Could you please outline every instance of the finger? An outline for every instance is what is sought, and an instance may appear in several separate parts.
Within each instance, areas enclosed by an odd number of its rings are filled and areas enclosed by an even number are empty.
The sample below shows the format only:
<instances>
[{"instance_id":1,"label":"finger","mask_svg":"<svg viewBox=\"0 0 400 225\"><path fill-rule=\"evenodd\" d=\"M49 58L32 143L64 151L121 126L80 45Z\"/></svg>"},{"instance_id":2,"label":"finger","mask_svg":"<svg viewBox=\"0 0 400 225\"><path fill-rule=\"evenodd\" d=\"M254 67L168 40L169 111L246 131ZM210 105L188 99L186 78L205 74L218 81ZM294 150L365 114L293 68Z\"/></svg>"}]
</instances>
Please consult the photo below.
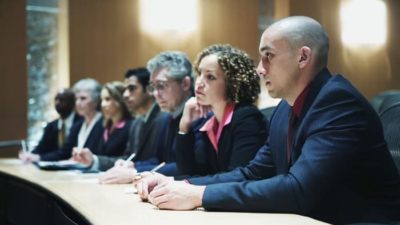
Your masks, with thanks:
<instances>
[{"instance_id":1,"label":"finger","mask_svg":"<svg viewBox=\"0 0 400 225\"><path fill-rule=\"evenodd\" d=\"M114 173L112 169L110 169L107 171L102 175L98 178L99 180L102 184L106 184L110 182L108 181L114 177Z\"/></svg>"},{"instance_id":2,"label":"finger","mask_svg":"<svg viewBox=\"0 0 400 225\"><path fill-rule=\"evenodd\" d=\"M72 155L73 155L77 154L78 148L74 147L72 151Z\"/></svg>"},{"instance_id":3,"label":"finger","mask_svg":"<svg viewBox=\"0 0 400 225\"><path fill-rule=\"evenodd\" d=\"M104 184L106 183L104 182L108 179L106 174L103 175L98 177L98 179L99 183Z\"/></svg>"},{"instance_id":4,"label":"finger","mask_svg":"<svg viewBox=\"0 0 400 225\"><path fill-rule=\"evenodd\" d=\"M81 158L79 154L74 154L76 155L72 155L72 159L75 161L80 162L81 160Z\"/></svg>"},{"instance_id":5,"label":"finger","mask_svg":"<svg viewBox=\"0 0 400 225\"><path fill-rule=\"evenodd\" d=\"M127 161L123 161L122 164L123 167L128 168L133 168L133 162L131 161L125 162Z\"/></svg>"},{"instance_id":6,"label":"finger","mask_svg":"<svg viewBox=\"0 0 400 225\"><path fill-rule=\"evenodd\" d=\"M149 195L149 199L151 196L151 198L155 198L159 196L166 195L164 194L168 193L168 191L166 187L166 186L165 182L164 184L157 184L150 193Z\"/></svg>"},{"instance_id":7,"label":"finger","mask_svg":"<svg viewBox=\"0 0 400 225\"><path fill-rule=\"evenodd\" d=\"M118 184L127 183L123 181L125 180L123 179L121 179L119 175L114 173L110 174L109 174L105 176L101 179L102 184Z\"/></svg>"},{"instance_id":8,"label":"finger","mask_svg":"<svg viewBox=\"0 0 400 225\"><path fill-rule=\"evenodd\" d=\"M165 200L167 201L162 202L157 205L156 206L160 209L174 209L172 205L171 201Z\"/></svg>"},{"instance_id":9,"label":"finger","mask_svg":"<svg viewBox=\"0 0 400 225\"><path fill-rule=\"evenodd\" d=\"M154 197L149 197L149 201L154 205L161 209L169 209L170 207L169 208L170 203L168 195L160 195L162 196L158 196L153 198Z\"/></svg>"},{"instance_id":10,"label":"finger","mask_svg":"<svg viewBox=\"0 0 400 225\"><path fill-rule=\"evenodd\" d=\"M196 103L196 111L198 111L200 116L200 118L203 114L203 107L198 103Z\"/></svg>"},{"instance_id":11,"label":"finger","mask_svg":"<svg viewBox=\"0 0 400 225\"><path fill-rule=\"evenodd\" d=\"M18 155L18 156L22 161L25 157L25 156L24 152L22 152L20 151Z\"/></svg>"},{"instance_id":12,"label":"finger","mask_svg":"<svg viewBox=\"0 0 400 225\"><path fill-rule=\"evenodd\" d=\"M124 164L125 162L121 160L117 160L119 161L116 161L115 166L122 166L120 167L124 166Z\"/></svg>"},{"instance_id":13,"label":"finger","mask_svg":"<svg viewBox=\"0 0 400 225\"><path fill-rule=\"evenodd\" d=\"M143 191L142 190L142 185L139 181L138 183L133 183L133 184L136 188L138 192L138 195L141 197Z\"/></svg>"},{"instance_id":14,"label":"finger","mask_svg":"<svg viewBox=\"0 0 400 225\"><path fill-rule=\"evenodd\" d=\"M138 193L140 197L143 201L147 201L148 199L148 183L146 182L140 182L140 184L139 182L137 186L138 188Z\"/></svg>"}]
</instances>

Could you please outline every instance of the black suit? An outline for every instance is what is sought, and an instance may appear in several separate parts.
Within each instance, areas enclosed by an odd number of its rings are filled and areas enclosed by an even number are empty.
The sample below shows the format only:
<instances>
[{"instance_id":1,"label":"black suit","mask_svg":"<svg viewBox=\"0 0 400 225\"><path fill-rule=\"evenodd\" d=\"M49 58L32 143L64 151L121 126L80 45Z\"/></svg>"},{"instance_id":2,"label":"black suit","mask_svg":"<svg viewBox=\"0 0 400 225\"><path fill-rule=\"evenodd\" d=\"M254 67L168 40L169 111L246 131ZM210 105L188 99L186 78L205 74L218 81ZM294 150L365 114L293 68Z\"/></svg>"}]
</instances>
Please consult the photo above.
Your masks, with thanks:
<instances>
[{"instance_id":1,"label":"black suit","mask_svg":"<svg viewBox=\"0 0 400 225\"><path fill-rule=\"evenodd\" d=\"M103 134L101 139L98 141L100 141L100 145L96 148L90 149L91 150L93 154L107 156L121 156L126 148L127 143L132 120L131 119L127 119L123 127L114 129L109 136L106 142L106 139L105 141Z\"/></svg>"},{"instance_id":2,"label":"black suit","mask_svg":"<svg viewBox=\"0 0 400 225\"><path fill-rule=\"evenodd\" d=\"M136 127L138 123L134 120L131 125L128 140L128 144L124 152L122 157L118 157L98 156L99 162L99 170L106 170L112 167L117 159L126 158L134 152L137 152L133 160L135 163L135 168L139 171L143 171L153 167L154 163L149 165L145 161L156 157L156 153L161 146L159 141L162 137L160 136L165 126L163 123L164 119L167 114L160 111L159 105L155 104L151 110L149 116L147 120L144 124L140 135L141 139L136 141L133 134ZM139 141L138 149L134 149L135 143L137 141Z\"/></svg>"},{"instance_id":3,"label":"black suit","mask_svg":"<svg viewBox=\"0 0 400 225\"><path fill-rule=\"evenodd\" d=\"M400 220L400 177L394 164L383 137L382 127L376 113L365 98L345 79L340 75L332 76L326 68L312 82L295 130L292 151L292 162L288 163L286 154L289 113L291 108L285 100L280 103L272 116L271 123L269 141L258 153L248 166L226 173L208 177L191 179L190 183L199 184L222 183L207 186L203 196L203 206L207 209L237 211L247 211L293 213L309 216L326 222L338 224L360 222L386 222L392 220Z\"/></svg>"},{"instance_id":4,"label":"black suit","mask_svg":"<svg viewBox=\"0 0 400 225\"><path fill-rule=\"evenodd\" d=\"M84 121L83 120L74 124L69 135L67 140L62 147L55 151L49 152L45 154L41 154L40 157L42 161L56 161L71 158L72 149L77 146L78 142L78 135ZM95 124L92 129L84 145L84 147L91 149L95 149L99 148L104 130L103 124L103 120L101 117Z\"/></svg>"},{"instance_id":5,"label":"black suit","mask_svg":"<svg viewBox=\"0 0 400 225\"><path fill-rule=\"evenodd\" d=\"M58 136L59 131L58 127L58 123L60 119L57 119L47 124L44 130L43 135L38 144L32 152L33 153L41 155L46 154L50 152L56 151L59 149ZM74 124L79 123L83 120L83 118L77 114L75 113L70 131L70 133L72 129L74 125Z\"/></svg>"},{"instance_id":6,"label":"black suit","mask_svg":"<svg viewBox=\"0 0 400 225\"><path fill-rule=\"evenodd\" d=\"M205 175L232 170L237 167L244 166L255 156L258 150L264 143L267 137L266 122L262 114L255 106L245 105L236 105L234 109L231 122L223 128L218 144L218 154L207 135L207 133L199 130L209 118L201 119L194 122L193 129L185 135L179 134L177 138L176 153L177 166L181 173L189 175Z\"/></svg>"},{"instance_id":7,"label":"black suit","mask_svg":"<svg viewBox=\"0 0 400 225\"><path fill-rule=\"evenodd\" d=\"M178 133L180 120L182 116L182 112L181 112L175 116L170 115L165 119L167 127L166 126L165 133L161 136L164 137L163 148L160 148L161 151L158 151L157 154L158 163L162 162L166 162L166 165L159 170L158 172L168 176L174 176L180 174L177 168L175 154L176 156L176 140Z\"/></svg>"}]
</instances>

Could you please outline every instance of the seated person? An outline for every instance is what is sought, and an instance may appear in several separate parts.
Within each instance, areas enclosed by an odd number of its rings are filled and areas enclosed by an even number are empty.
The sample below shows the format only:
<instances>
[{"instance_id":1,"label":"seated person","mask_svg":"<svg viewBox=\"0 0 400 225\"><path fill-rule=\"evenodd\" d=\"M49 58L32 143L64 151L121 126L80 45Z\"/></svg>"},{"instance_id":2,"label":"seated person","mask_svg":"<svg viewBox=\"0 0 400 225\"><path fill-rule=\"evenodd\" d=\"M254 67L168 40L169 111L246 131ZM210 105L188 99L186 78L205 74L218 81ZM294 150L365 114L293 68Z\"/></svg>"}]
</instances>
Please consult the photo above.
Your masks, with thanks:
<instances>
[{"instance_id":1,"label":"seated person","mask_svg":"<svg viewBox=\"0 0 400 225\"><path fill-rule=\"evenodd\" d=\"M126 162L122 158L127 159L133 152L135 156L131 159L135 162L131 165L138 171L144 171L152 168L152 163L149 167L147 161L148 160L155 157L157 149L159 146L160 135L164 126L162 122L156 122L166 116L166 114L161 112L152 95L146 91L146 88L149 83L150 74L146 68L136 68L127 71L125 75L125 90L123 96L126 104L131 113L132 114L136 114L136 118L132 123L131 127L129 130L129 136L126 148L123 155L116 157L100 155L94 155L89 151L82 151L80 152L85 164L90 165L92 170L99 170L104 171L114 166L114 164L121 165ZM118 159L123 160L118 162Z\"/></svg>"},{"instance_id":2,"label":"seated person","mask_svg":"<svg viewBox=\"0 0 400 225\"><path fill-rule=\"evenodd\" d=\"M80 152L85 151L90 151L94 154L98 155L113 156L121 156L126 147L131 121L131 116L123 99L123 94L125 87L123 83L115 81L116 82L110 82L105 84L101 91L101 107L104 117L103 125L105 127L101 138L96 141L100 142L98 147L92 149L85 147L81 148L77 147L74 148L72 154L72 159L80 163L90 166L85 159L81 156Z\"/></svg>"},{"instance_id":3,"label":"seated person","mask_svg":"<svg viewBox=\"0 0 400 225\"><path fill-rule=\"evenodd\" d=\"M160 174L146 176L137 186L139 195L161 209L187 210L202 206L207 210L264 212L273 213L295 213L333 224L350 224L354 223L367 224L374 223L397 224L400 220L400 177L384 139L381 122L375 111L359 91L346 79L340 75L332 75L327 68L329 41L327 34L321 25L312 18L301 16L294 16L277 21L265 30L261 38L259 50L261 55L257 70L271 97L282 98L271 119L268 142L258 151L256 156L248 165L225 173L188 179L187 182L175 181Z\"/></svg>"},{"instance_id":4,"label":"seated person","mask_svg":"<svg viewBox=\"0 0 400 225\"><path fill-rule=\"evenodd\" d=\"M147 67L150 72L150 83L146 88L155 98L158 105L162 111L170 113L167 117L163 117L160 121L158 126L165 127L157 144L161 144L156 153L156 157L150 159L145 162L140 162L146 164L146 170L154 167L163 161L167 164L158 171L161 173L171 175L176 175L179 173L175 162L175 141L179 128L179 123L183 110L185 101L192 95L193 86L192 77L192 70L191 63L183 53L175 51L167 51L159 54L149 61ZM115 166L109 170L100 178L100 182L105 184L114 183L131 183L135 175L134 164L131 163L125 166Z\"/></svg>"},{"instance_id":5,"label":"seated person","mask_svg":"<svg viewBox=\"0 0 400 225\"><path fill-rule=\"evenodd\" d=\"M37 161L40 155L55 151L62 147L68 136L74 124L82 121L82 117L75 113L74 109L75 107L75 95L73 91L69 89L62 89L57 92L55 99L55 108L60 117L57 119L47 124L44 130L43 136L34 150L30 153L20 151L19 156L20 159L27 162Z\"/></svg>"},{"instance_id":6,"label":"seated person","mask_svg":"<svg viewBox=\"0 0 400 225\"><path fill-rule=\"evenodd\" d=\"M75 107L78 114L83 117L83 121L76 124L72 127L71 132L63 146L56 151L46 153L39 155L35 161L57 161L71 158L73 147L82 148L97 149L103 134L104 129L102 122L102 114L98 111L100 103L100 96L101 86L95 79L87 78L78 81L72 88L75 94Z\"/></svg>"},{"instance_id":7,"label":"seated person","mask_svg":"<svg viewBox=\"0 0 400 225\"><path fill-rule=\"evenodd\" d=\"M267 136L266 123L263 116L254 104L257 99L260 89L259 82L253 62L246 53L227 45L213 45L201 51L195 64L195 70L198 74L195 84L195 96L186 102L183 114L180 123L180 130L177 138L176 147L177 166L181 173L191 176L213 174L224 171L228 171L240 166L245 166L255 155L264 142ZM204 118L209 109L214 115L210 118Z\"/></svg>"}]
</instances>

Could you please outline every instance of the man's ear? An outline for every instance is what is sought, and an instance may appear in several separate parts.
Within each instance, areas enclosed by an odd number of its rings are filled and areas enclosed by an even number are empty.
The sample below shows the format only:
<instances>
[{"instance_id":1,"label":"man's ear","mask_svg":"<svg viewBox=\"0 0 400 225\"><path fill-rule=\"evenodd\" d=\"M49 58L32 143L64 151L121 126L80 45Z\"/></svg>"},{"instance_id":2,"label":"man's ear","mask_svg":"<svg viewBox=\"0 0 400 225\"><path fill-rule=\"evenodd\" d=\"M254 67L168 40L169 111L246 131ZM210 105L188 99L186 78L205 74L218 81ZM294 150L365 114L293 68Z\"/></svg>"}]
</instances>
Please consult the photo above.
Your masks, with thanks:
<instances>
[{"instance_id":1,"label":"man's ear","mask_svg":"<svg viewBox=\"0 0 400 225\"><path fill-rule=\"evenodd\" d=\"M306 67L309 63L310 64L312 52L310 48L306 46L304 46L299 49L299 67L302 68Z\"/></svg>"},{"instance_id":2,"label":"man's ear","mask_svg":"<svg viewBox=\"0 0 400 225\"><path fill-rule=\"evenodd\" d=\"M190 90L192 81L191 80L189 76L185 76L182 81L181 85L182 85L183 90L188 91Z\"/></svg>"}]
</instances>

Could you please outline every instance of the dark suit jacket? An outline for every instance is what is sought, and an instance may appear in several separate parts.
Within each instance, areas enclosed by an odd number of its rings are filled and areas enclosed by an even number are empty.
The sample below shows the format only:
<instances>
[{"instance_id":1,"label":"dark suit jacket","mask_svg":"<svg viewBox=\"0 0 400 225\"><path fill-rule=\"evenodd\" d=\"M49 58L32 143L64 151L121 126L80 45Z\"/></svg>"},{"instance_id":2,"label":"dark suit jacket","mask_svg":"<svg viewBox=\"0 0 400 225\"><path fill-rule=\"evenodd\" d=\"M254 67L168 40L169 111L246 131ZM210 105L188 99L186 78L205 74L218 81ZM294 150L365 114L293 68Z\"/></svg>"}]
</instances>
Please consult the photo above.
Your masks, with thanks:
<instances>
[{"instance_id":1,"label":"dark suit jacket","mask_svg":"<svg viewBox=\"0 0 400 225\"><path fill-rule=\"evenodd\" d=\"M42 161L56 161L71 158L72 149L77 146L78 140L78 135L84 121L83 120L74 124L72 128L67 140L62 147L54 151L43 154L40 155ZM84 145L84 147L91 149L95 149L99 148L103 133L104 129L102 124L103 119L101 117L96 123L92 129Z\"/></svg>"},{"instance_id":2,"label":"dark suit jacket","mask_svg":"<svg viewBox=\"0 0 400 225\"><path fill-rule=\"evenodd\" d=\"M159 168L158 172L168 176L174 176L179 174L176 163L176 157L175 159L176 151L176 138L178 133L180 120L182 116L182 111L178 115L174 116L170 114L163 118L163 122L162 123L166 126L164 130L160 135L161 139L160 140L160 144L162 145L158 150L156 154L156 158L149 159L147 163L150 165L151 168L162 162L164 162L167 164L160 169Z\"/></svg>"},{"instance_id":3,"label":"dark suit jacket","mask_svg":"<svg viewBox=\"0 0 400 225\"><path fill-rule=\"evenodd\" d=\"M248 166L211 177L197 178L189 180L195 184L205 184L225 182L230 183L209 185L205 190L203 198L203 205L206 209L240 211L249 211L295 213L304 215L328 222L337 224L357 222L385 222L391 220L400 219L400 178L383 138L382 129L378 116L364 97L345 79L341 75L331 76L328 70L324 68L312 82L299 119L292 152L292 162L288 164L286 155L288 118L290 107L285 100L280 103L272 117L271 122L269 141L258 153Z\"/></svg>"},{"instance_id":4,"label":"dark suit jacket","mask_svg":"<svg viewBox=\"0 0 400 225\"><path fill-rule=\"evenodd\" d=\"M107 156L122 156L126 147L128 140L129 132L129 128L130 130L132 120L130 119L131 118L127 119L123 127L119 128L116 128L110 135L107 141L106 142L103 136L105 131L103 131L103 133L102 138L98 141L100 141L100 146L96 149L89 149L91 150L93 154Z\"/></svg>"},{"instance_id":5,"label":"dark suit jacket","mask_svg":"<svg viewBox=\"0 0 400 225\"><path fill-rule=\"evenodd\" d=\"M148 118L141 131L141 140L133 140L134 138L133 132L137 123L133 121L130 129L128 145L125 150L122 157L98 156L100 170L106 170L112 167L117 159L126 158L135 151L137 151L134 159L135 163L135 168L139 171L143 171L151 169L158 161L151 163L146 160L153 158L153 161L156 157L156 153L162 145L161 145L159 140L162 139L161 133L165 132L164 130L166 126L163 122L165 121L166 113L160 112L160 109L158 105L154 105L150 113ZM139 146L137 150L133 149L135 141L139 141Z\"/></svg>"},{"instance_id":6,"label":"dark suit jacket","mask_svg":"<svg viewBox=\"0 0 400 225\"><path fill-rule=\"evenodd\" d=\"M44 130L43 135L38 144L32 152L40 155L45 154L49 152L55 151L59 148L58 139L58 123L59 119L57 119L47 124ZM72 130L73 125L82 121L82 117L75 113L73 120L73 123L70 129Z\"/></svg>"},{"instance_id":7,"label":"dark suit jacket","mask_svg":"<svg viewBox=\"0 0 400 225\"><path fill-rule=\"evenodd\" d=\"M206 133L199 130L209 118L200 119L194 123L193 129L188 133L184 135L178 133L176 148L176 160L178 168L181 173L189 175L204 175L227 171L231 170L237 167L244 166L255 156L258 150L264 143L267 137L266 122L262 114L255 106L245 105L236 105L233 113L231 122L223 128L218 144L218 154L215 150Z\"/></svg>"}]
</instances>

